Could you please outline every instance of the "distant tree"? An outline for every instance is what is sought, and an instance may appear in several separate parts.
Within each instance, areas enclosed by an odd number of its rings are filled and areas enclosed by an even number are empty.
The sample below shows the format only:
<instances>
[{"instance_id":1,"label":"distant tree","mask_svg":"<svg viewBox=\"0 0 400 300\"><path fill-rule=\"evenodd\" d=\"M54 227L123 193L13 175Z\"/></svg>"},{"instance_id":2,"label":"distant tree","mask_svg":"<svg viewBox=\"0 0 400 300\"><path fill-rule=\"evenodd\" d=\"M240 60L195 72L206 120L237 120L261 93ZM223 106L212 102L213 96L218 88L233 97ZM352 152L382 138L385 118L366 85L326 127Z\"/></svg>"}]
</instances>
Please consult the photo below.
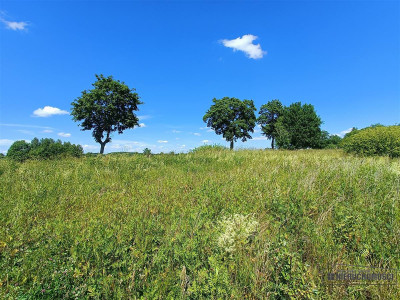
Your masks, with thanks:
<instances>
[{"instance_id":1,"label":"distant tree","mask_svg":"<svg viewBox=\"0 0 400 300\"><path fill-rule=\"evenodd\" d=\"M275 125L277 129L278 134L276 141L279 148L290 149L317 148L319 147L321 139L321 131L320 126L322 122L320 118L315 111L313 105L307 104L302 105L299 101L284 108L281 115Z\"/></svg>"},{"instance_id":2,"label":"distant tree","mask_svg":"<svg viewBox=\"0 0 400 300\"><path fill-rule=\"evenodd\" d=\"M39 140L38 138L34 138L30 143L23 141L18 141L11 145L8 151L7 156L15 160L19 161L23 161L27 159L50 159L58 157L68 156L79 157L83 155L83 150L82 146L73 144L69 142L64 143L60 140L55 141L50 138L46 138Z\"/></svg>"},{"instance_id":3,"label":"distant tree","mask_svg":"<svg viewBox=\"0 0 400 300\"><path fill-rule=\"evenodd\" d=\"M5 158L5 155L2 153L0 153L0 159Z\"/></svg>"},{"instance_id":4,"label":"distant tree","mask_svg":"<svg viewBox=\"0 0 400 300\"><path fill-rule=\"evenodd\" d=\"M83 121L80 125L84 130L93 130L92 134L96 142L101 145L100 152L103 155L105 145L111 141L111 133L117 131L120 135L125 130L139 125L139 120L133 111L138 111L138 105L143 103L139 101L139 95L135 93L135 89L130 89L125 83L118 80L114 80L112 76L106 77L102 75L95 75L97 80L93 85L95 89L83 91L81 96L76 99L71 103L72 107L71 115L74 121Z\"/></svg>"},{"instance_id":5,"label":"distant tree","mask_svg":"<svg viewBox=\"0 0 400 300\"><path fill-rule=\"evenodd\" d=\"M203 118L203 121L207 123L207 127L211 127L218 135L222 135L230 144L230 149L232 150L237 139L241 139L244 143L248 139L252 138L250 134L254 132L256 117L254 112L256 109L252 100L244 100L242 101L236 98L223 97L225 98L219 99L213 98L214 103L206 113Z\"/></svg>"},{"instance_id":6,"label":"distant tree","mask_svg":"<svg viewBox=\"0 0 400 300\"><path fill-rule=\"evenodd\" d=\"M151 150L149 148L145 148L143 151L143 154L147 156L147 157L151 156Z\"/></svg>"},{"instance_id":7,"label":"distant tree","mask_svg":"<svg viewBox=\"0 0 400 300\"><path fill-rule=\"evenodd\" d=\"M269 139L271 139L271 146L274 150L274 143L275 139L278 134L277 132L276 123L284 108L282 104L279 100L275 99L275 100L270 101L266 104L262 105L259 112L260 116L258 117L257 122L261 127L262 133L264 135Z\"/></svg>"},{"instance_id":8,"label":"distant tree","mask_svg":"<svg viewBox=\"0 0 400 300\"><path fill-rule=\"evenodd\" d=\"M317 148L326 149L330 149L339 148L342 138L340 136L336 135L330 135L326 130L322 131L321 132L320 142Z\"/></svg>"},{"instance_id":9,"label":"distant tree","mask_svg":"<svg viewBox=\"0 0 400 300\"><path fill-rule=\"evenodd\" d=\"M20 140L13 143L8 150L7 154L7 158L8 157L14 160L22 162L23 161L29 158L30 144L23 140Z\"/></svg>"}]
</instances>

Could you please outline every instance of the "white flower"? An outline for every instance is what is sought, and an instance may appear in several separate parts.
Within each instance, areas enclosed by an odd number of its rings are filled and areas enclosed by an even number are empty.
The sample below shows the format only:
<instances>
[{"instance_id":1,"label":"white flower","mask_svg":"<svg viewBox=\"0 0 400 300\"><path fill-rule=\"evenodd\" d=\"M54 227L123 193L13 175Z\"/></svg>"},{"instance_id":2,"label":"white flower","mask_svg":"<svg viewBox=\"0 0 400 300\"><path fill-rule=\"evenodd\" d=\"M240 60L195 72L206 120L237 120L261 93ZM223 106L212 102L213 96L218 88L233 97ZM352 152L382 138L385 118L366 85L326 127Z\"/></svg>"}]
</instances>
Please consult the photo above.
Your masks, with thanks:
<instances>
[{"instance_id":1,"label":"white flower","mask_svg":"<svg viewBox=\"0 0 400 300\"><path fill-rule=\"evenodd\" d=\"M246 245L250 241L251 237L254 237L257 232L257 229L259 224L251 214L246 216L239 214L235 214L228 217L223 217L218 223L221 232L217 240L218 246L225 250L227 252L231 254L240 247Z\"/></svg>"}]
</instances>

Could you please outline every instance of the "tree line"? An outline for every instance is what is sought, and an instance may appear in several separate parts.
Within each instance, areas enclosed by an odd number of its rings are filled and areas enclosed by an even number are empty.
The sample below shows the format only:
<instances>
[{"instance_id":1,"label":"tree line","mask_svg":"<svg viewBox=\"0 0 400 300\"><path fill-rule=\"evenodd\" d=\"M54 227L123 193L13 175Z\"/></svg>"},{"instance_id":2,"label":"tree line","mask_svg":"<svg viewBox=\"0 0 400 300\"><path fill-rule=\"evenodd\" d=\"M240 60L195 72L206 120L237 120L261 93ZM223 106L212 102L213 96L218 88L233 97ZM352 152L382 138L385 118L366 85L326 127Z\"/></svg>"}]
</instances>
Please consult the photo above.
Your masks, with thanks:
<instances>
[{"instance_id":1,"label":"tree line","mask_svg":"<svg viewBox=\"0 0 400 300\"><path fill-rule=\"evenodd\" d=\"M288 149L323 148L336 147L342 138L321 130L322 119L316 114L313 105L296 102L288 106L284 106L279 100L275 99L261 106L258 119L255 114L256 109L252 100L240 100L236 98L225 97L221 99L213 99L213 104L203 117L204 122L219 135L222 135L230 144L230 149L234 149L234 143L238 140L245 141L252 138L251 133L254 133L254 129L257 124L260 126L262 134L270 140L272 149L276 147L283 149Z\"/></svg>"},{"instance_id":2,"label":"tree line","mask_svg":"<svg viewBox=\"0 0 400 300\"><path fill-rule=\"evenodd\" d=\"M223 136L230 144L231 150L238 139L244 142L252 137L256 123L261 126L262 134L271 140L272 149L276 147L284 149L319 148L323 148L334 145L338 142L339 137L332 136L320 129L322 122L316 113L313 106L309 104L294 103L287 107L278 100L272 100L260 108L260 116L256 118L255 113L256 109L252 100L240 100L236 98L225 97L221 99L213 99L213 104L203 117L204 122L218 134ZM82 122L78 125L84 130L92 130L92 134L96 142L100 144L100 153L104 152L105 145L111 141L111 134L116 131L120 134L125 130L139 125L139 120L134 112L139 111L138 106L142 103L134 89L130 89L125 83L118 80L114 80L112 76L95 75L97 80L93 85L93 89L83 91L81 96L72 102L72 120Z\"/></svg>"}]
</instances>

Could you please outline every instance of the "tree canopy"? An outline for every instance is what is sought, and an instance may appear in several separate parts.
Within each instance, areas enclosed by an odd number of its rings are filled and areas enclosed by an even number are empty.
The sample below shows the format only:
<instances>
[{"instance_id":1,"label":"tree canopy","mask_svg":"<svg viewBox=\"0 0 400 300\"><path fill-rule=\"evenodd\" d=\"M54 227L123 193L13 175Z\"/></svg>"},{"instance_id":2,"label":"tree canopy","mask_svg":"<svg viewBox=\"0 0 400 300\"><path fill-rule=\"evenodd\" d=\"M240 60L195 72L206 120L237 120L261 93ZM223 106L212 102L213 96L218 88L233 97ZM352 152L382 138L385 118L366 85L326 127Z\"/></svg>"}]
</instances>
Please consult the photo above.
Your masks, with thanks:
<instances>
[{"instance_id":1,"label":"tree canopy","mask_svg":"<svg viewBox=\"0 0 400 300\"><path fill-rule=\"evenodd\" d=\"M276 126L277 136L276 141L279 148L292 149L319 148L321 140L321 131L320 127L322 123L321 119L316 113L312 104L306 104L302 105L299 101L290 105L291 106L283 108L282 115L277 119Z\"/></svg>"},{"instance_id":2,"label":"tree canopy","mask_svg":"<svg viewBox=\"0 0 400 300\"><path fill-rule=\"evenodd\" d=\"M222 135L230 144L230 149L233 149L234 143L240 138L243 142L252 138L250 134L254 132L254 130L256 119L255 113L256 109L252 100L244 100L242 101L236 98L223 97L225 98L219 99L213 98L213 104L203 117L203 121L207 123L207 126L214 130L218 135Z\"/></svg>"},{"instance_id":3,"label":"tree canopy","mask_svg":"<svg viewBox=\"0 0 400 300\"><path fill-rule=\"evenodd\" d=\"M111 141L111 133L117 131L120 135L125 130L139 125L139 120L134 112L138 110L138 105L143 104L139 99L138 95L134 89L130 89L125 83L118 80L114 80L112 76L105 77L102 75L95 75L97 80L93 85L94 89L83 91L81 96L76 99L71 103L72 107L71 115L74 121L82 121L81 126L83 130L92 130L92 134L96 142L101 144L100 153L104 152L105 145Z\"/></svg>"},{"instance_id":4,"label":"tree canopy","mask_svg":"<svg viewBox=\"0 0 400 300\"><path fill-rule=\"evenodd\" d=\"M278 134L276 126L276 123L279 117L282 113L284 108L282 104L279 100L275 99L275 100L270 101L266 104L262 105L259 112L260 116L258 117L257 122L261 127L262 133L264 135L269 139L271 139L271 146L274 150L274 143L275 139Z\"/></svg>"}]
</instances>

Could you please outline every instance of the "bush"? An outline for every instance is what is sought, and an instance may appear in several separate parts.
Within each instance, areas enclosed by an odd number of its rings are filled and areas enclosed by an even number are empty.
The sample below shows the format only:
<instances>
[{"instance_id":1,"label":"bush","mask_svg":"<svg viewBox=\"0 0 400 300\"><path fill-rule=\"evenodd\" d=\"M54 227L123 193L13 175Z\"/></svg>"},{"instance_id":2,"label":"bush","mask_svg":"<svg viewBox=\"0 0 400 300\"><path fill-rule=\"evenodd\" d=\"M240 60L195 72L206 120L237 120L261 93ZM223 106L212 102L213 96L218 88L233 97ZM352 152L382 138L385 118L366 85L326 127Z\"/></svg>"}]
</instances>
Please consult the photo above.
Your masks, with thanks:
<instances>
[{"instance_id":1,"label":"bush","mask_svg":"<svg viewBox=\"0 0 400 300\"><path fill-rule=\"evenodd\" d=\"M82 146L73 144L69 142L62 143L61 140L54 141L53 139L46 138L40 140L35 137L29 144L25 141L17 141L11 145L8 151L7 156L15 160L19 161L23 161L29 158L36 159L50 159L62 156L68 156L79 157L83 154L83 150Z\"/></svg>"},{"instance_id":2,"label":"bush","mask_svg":"<svg viewBox=\"0 0 400 300\"><path fill-rule=\"evenodd\" d=\"M373 127L369 127L358 131L349 136L347 136L343 139L342 144L343 149L348 153L352 153L356 154L369 156L376 155L383 155L391 157L400 157L400 126L375 126Z\"/></svg>"},{"instance_id":3,"label":"bush","mask_svg":"<svg viewBox=\"0 0 400 300\"><path fill-rule=\"evenodd\" d=\"M228 149L228 148L218 144L213 144L215 145L205 145L197 147L190 151L190 152L194 152L211 151L223 151Z\"/></svg>"}]
</instances>

